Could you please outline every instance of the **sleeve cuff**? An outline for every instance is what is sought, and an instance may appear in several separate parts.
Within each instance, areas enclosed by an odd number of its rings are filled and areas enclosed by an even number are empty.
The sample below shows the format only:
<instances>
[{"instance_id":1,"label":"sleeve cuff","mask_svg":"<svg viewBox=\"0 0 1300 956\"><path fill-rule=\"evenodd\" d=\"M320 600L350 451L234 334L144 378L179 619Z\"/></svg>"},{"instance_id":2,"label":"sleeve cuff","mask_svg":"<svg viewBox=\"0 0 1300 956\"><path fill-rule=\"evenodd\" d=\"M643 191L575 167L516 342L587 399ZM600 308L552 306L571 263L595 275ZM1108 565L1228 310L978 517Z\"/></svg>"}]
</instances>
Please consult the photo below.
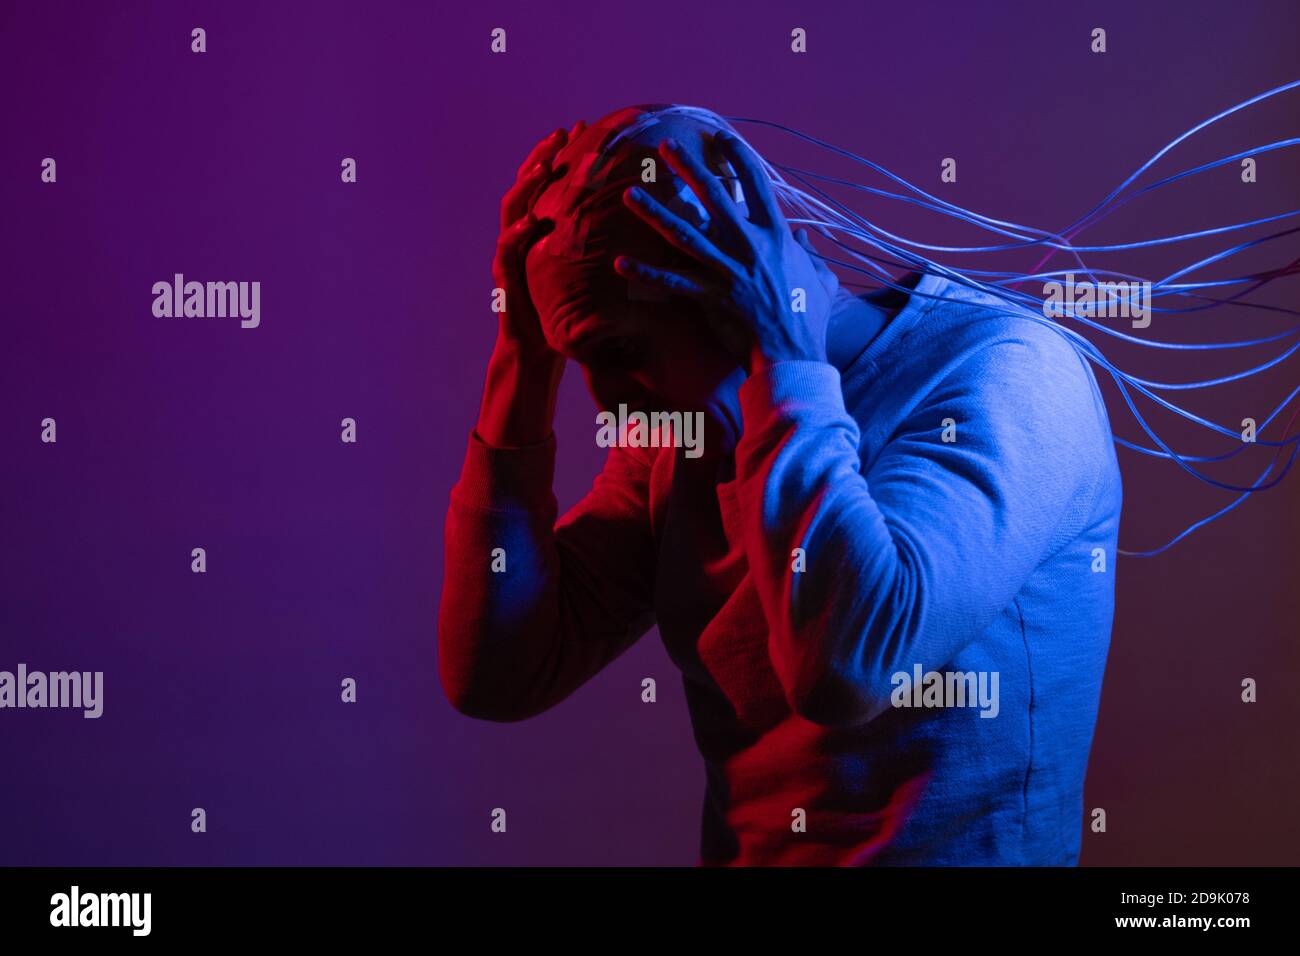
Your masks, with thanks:
<instances>
[{"instance_id":1,"label":"sleeve cuff","mask_svg":"<svg viewBox=\"0 0 1300 956\"><path fill-rule=\"evenodd\" d=\"M761 432L769 423L781 421L796 421L814 424L839 424L852 421L844 406L840 373L835 367L825 362L794 360L771 364L749 376L738 390L746 435L753 429Z\"/></svg>"},{"instance_id":2,"label":"sleeve cuff","mask_svg":"<svg viewBox=\"0 0 1300 956\"><path fill-rule=\"evenodd\" d=\"M553 431L546 441L534 445L512 448L500 448L488 445L475 432L471 432L460 477L452 492L453 501L463 506L500 510L516 508L530 510L548 507L553 503L552 488L556 455L556 439Z\"/></svg>"}]
</instances>

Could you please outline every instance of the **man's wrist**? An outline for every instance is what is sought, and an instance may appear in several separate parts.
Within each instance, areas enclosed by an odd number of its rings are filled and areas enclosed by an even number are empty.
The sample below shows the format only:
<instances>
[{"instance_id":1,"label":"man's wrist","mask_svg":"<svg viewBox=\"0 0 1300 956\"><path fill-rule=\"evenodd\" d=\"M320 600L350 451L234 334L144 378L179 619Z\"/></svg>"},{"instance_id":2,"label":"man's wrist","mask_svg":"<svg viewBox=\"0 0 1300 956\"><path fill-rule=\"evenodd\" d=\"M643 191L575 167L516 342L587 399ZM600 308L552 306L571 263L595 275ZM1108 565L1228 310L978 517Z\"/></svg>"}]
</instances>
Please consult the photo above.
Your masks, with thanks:
<instances>
[{"instance_id":1,"label":"man's wrist","mask_svg":"<svg viewBox=\"0 0 1300 956\"><path fill-rule=\"evenodd\" d=\"M523 373L539 373L535 377L542 379L557 377L565 362L565 358L545 344L532 344L505 334L499 334L495 343L492 360L516 366Z\"/></svg>"},{"instance_id":2,"label":"man's wrist","mask_svg":"<svg viewBox=\"0 0 1300 956\"><path fill-rule=\"evenodd\" d=\"M554 412L565 363L563 357L551 350L531 347L499 335L489 364L476 432L486 444L496 447L526 447L546 441L552 432Z\"/></svg>"}]
</instances>

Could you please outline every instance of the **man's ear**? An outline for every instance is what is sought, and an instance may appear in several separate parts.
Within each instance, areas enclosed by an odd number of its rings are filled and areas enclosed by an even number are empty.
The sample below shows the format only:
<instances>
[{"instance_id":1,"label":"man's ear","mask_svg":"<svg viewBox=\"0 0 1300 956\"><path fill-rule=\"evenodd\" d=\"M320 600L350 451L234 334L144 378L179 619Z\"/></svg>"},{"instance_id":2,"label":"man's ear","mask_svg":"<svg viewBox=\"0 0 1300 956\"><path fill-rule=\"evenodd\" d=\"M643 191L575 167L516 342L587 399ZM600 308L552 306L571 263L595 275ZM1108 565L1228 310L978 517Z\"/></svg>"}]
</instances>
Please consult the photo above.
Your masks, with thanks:
<instances>
[{"instance_id":1,"label":"man's ear","mask_svg":"<svg viewBox=\"0 0 1300 956\"><path fill-rule=\"evenodd\" d=\"M808 254L829 295L834 298L840 287L837 274L819 257L819 253L813 245L806 228L802 227L795 231L795 239Z\"/></svg>"}]
</instances>

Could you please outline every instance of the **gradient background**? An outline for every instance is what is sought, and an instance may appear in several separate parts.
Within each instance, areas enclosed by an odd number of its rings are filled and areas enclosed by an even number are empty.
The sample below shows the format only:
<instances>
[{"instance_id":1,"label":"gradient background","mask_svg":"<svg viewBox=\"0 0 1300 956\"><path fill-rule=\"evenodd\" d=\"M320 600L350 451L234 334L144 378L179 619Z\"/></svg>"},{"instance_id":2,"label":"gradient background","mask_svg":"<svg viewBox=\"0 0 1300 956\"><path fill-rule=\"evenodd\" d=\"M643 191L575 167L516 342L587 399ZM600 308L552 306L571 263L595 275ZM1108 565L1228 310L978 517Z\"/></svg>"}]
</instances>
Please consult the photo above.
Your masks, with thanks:
<instances>
[{"instance_id":1,"label":"gradient background","mask_svg":"<svg viewBox=\"0 0 1300 956\"><path fill-rule=\"evenodd\" d=\"M496 323L488 308L498 199L533 142L554 128L634 102L677 101L783 122L856 150L935 190L941 157L957 157L959 177L942 195L987 213L1057 227L1084 211L1171 137L1236 101L1296 77L1297 8L1291 2L1043 5L693 3L400 5L369 3L4 3L0 10L2 318L0 364L0 669L104 670L105 714L97 722L60 710L0 712L0 864L693 864L703 783L677 676L653 633L566 703L525 725L480 724L451 711L436 681L435 633L443 512L477 408ZM1119 561L1117 617L1085 802L1108 810L1109 833L1084 835L1084 864L1294 864L1299 857L1298 475L1160 559ZM1142 238L1296 207L1297 158L1276 152L1260 160L1260 183L1243 187L1234 167L1195 179L1185 191L1115 217L1096 239ZM1122 545L1148 548L1229 499L1169 467L1120 453L1127 485ZM198 280L261 280L263 324L153 318L151 284L177 272ZM590 401L570 368L558 417L560 505L573 503L600 465ZM1189 149L1166 172L1295 133L1295 93ZM1295 380L1295 362L1201 406L1225 424L1265 414ZM880 207L881 222L936 238L972 238L911 211ZM1228 310L1216 334L1266 333L1286 326L1268 314ZM1214 374L1217 362L1141 365L1179 380ZM1258 704L1239 703L1241 677L1260 681ZM508 29L508 54L489 54L489 31ZM1109 53L1088 52L1092 27L1108 29ZM791 27L808 29L809 53L789 52ZM339 442L342 417L358 419L359 444ZM658 678L659 703L640 703L642 677ZM207 548L208 574L190 573L190 548ZM38 441L43 417L58 419L58 445ZM339 182L342 157L358 159L359 183ZM1260 300L1297 304L1286 279ZM357 678L359 703L339 703L339 682ZM489 832L489 812L508 809L508 835ZM190 808L208 810L208 833L190 833ZM43 157L57 158L58 184L38 181ZM207 29L208 53L190 53L192 27ZM1137 437L1133 423L1112 404L1116 433ZM1265 262L1295 257L1292 238Z\"/></svg>"}]
</instances>

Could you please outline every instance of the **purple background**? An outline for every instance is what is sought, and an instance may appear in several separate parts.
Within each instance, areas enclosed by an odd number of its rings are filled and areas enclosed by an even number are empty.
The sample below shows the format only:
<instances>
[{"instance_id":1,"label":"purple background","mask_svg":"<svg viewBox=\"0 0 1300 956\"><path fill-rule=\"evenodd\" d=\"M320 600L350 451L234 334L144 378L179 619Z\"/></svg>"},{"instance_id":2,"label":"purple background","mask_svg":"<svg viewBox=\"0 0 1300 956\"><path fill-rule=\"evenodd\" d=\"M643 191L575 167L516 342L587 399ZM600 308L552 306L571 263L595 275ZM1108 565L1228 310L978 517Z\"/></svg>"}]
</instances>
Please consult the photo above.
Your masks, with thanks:
<instances>
[{"instance_id":1,"label":"purple background","mask_svg":"<svg viewBox=\"0 0 1300 956\"><path fill-rule=\"evenodd\" d=\"M653 633L558 709L522 725L478 724L451 711L436 681L435 632L443 511L477 407L495 323L488 308L497 201L532 143L553 128L633 102L680 101L787 123L856 150L935 190L941 157L957 157L960 178L942 195L985 212L1055 227L1082 213L1167 140L1215 111L1295 76L1295 4L941 4L656 3L652 5L217 3L6 3L1 13L3 318L0 331L0 669L104 670L106 714L95 722L70 711L0 711L0 864L693 864L703 780L676 674ZM1108 809L1109 833L1084 835L1084 863L1296 863L1300 655L1297 643L1297 477L1160 559L1119 561L1117 619L1088 783L1087 806ZM1300 175L1295 157L1276 152L1260 160L1260 183L1243 187L1233 167L1195 179L1183 193L1120 215L1097 238L1140 238L1294 207ZM1126 476L1125 547L1146 548L1228 500L1173 469L1120 453ZM151 284L177 272L198 280L261 280L263 324L153 318ZM569 369L559 418L561 505L581 495L601 461L580 376ZM1295 94L1182 153L1168 171L1295 133ZM1295 379L1295 363L1199 407L1226 424L1267 412ZM909 211L880 206L881 222L937 237L971 239ZM1215 326L1220 335L1284 328L1277 318L1241 311ZM1219 362L1142 365L1180 380L1213 374ZM1260 680L1260 703L1239 703L1241 677ZM508 54L489 54L489 30L508 28ZM659 704L640 703L639 680L658 678ZM809 54L789 52L791 27L808 29ZM489 833L491 808L508 809L509 834ZM340 443L339 420L358 419L359 444ZM1109 53L1088 52L1092 27L1108 29ZM207 548L208 574L190 573L190 548ZM342 157L358 159L359 183L339 182ZM190 808L207 808L209 832L190 833ZM1272 290L1264 299L1295 305L1295 281ZM38 441L43 417L58 419L58 444ZM340 680L357 678L359 703L339 702ZM57 158L58 184L38 181L43 157ZM207 29L208 53L190 53L192 27ZM1117 433L1138 435L1112 404Z\"/></svg>"}]
</instances>

